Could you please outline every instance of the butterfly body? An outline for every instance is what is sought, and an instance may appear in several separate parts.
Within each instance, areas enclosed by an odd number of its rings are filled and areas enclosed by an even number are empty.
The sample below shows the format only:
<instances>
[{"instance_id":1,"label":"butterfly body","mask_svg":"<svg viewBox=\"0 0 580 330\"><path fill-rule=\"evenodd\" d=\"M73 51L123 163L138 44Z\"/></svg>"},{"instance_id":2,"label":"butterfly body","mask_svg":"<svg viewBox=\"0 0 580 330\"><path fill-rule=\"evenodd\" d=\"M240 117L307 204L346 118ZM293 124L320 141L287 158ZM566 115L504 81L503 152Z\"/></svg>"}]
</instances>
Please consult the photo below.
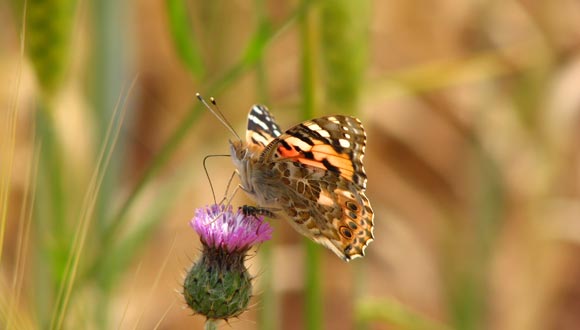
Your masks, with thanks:
<instances>
[{"instance_id":1,"label":"butterfly body","mask_svg":"<svg viewBox=\"0 0 580 330\"><path fill-rule=\"evenodd\" d=\"M331 116L314 119L297 125L282 133L269 112L264 106L254 105L250 111L248 118L248 128L245 141L231 141L231 155L241 182L241 187L261 208L265 208L274 218L285 218L301 234L325 246L346 261L364 255L365 248L373 239L373 211L365 194L366 178L362 164L366 140L364 130L359 120L353 117L343 116Z\"/></svg>"}]
</instances>

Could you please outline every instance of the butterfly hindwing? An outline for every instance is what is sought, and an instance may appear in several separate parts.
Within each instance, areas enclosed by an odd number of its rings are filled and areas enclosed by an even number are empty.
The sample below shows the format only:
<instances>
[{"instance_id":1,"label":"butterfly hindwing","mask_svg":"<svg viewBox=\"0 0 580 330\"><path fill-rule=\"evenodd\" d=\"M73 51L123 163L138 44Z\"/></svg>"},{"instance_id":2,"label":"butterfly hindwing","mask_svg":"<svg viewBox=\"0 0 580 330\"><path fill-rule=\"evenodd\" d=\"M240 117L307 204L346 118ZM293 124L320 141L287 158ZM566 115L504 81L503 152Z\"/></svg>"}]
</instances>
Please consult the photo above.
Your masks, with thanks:
<instances>
[{"instance_id":1,"label":"butterfly hindwing","mask_svg":"<svg viewBox=\"0 0 580 330\"><path fill-rule=\"evenodd\" d=\"M277 192L279 199L278 207L282 209L292 225L302 234L325 246L347 261L353 258L363 256L365 247L373 240L373 212L369 202L363 190L354 183L331 171L288 159L273 162L273 171L280 174Z\"/></svg>"}]
</instances>

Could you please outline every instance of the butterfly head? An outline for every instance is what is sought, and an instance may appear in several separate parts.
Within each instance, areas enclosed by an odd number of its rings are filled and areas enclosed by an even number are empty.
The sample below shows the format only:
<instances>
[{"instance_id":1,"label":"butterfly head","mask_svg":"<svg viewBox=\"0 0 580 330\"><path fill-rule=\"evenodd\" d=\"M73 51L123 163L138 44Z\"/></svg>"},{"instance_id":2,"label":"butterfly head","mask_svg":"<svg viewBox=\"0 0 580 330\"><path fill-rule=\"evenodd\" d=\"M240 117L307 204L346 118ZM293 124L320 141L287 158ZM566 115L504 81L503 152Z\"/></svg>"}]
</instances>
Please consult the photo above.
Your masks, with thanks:
<instances>
[{"instance_id":1,"label":"butterfly head","mask_svg":"<svg viewBox=\"0 0 580 330\"><path fill-rule=\"evenodd\" d=\"M251 157L251 153L244 142L240 140L230 140L230 154L237 173L240 179L242 188L247 192L252 191L252 187L250 177L251 167L251 163L248 159Z\"/></svg>"},{"instance_id":2,"label":"butterfly head","mask_svg":"<svg viewBox=\"0 0 580 330\"><path fill-rule=\"evenodd\" d=\"M232 159L238 168L239 168L238 164L244 161L246 158L248 154L248 150L246 147L244 142L240 140L230 140L230 154L232 158Z\"/></svg>"}]
</instances>

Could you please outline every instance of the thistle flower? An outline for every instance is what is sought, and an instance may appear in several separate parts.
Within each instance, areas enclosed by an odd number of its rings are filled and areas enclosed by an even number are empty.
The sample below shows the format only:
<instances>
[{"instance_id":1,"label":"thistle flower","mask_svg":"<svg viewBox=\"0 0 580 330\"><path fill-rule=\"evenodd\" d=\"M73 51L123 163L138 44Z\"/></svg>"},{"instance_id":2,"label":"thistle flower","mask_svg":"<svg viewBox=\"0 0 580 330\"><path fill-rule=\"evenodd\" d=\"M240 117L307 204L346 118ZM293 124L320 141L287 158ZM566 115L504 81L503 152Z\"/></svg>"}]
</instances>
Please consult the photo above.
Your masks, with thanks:
<instances>
[{"instance_id":1,"label":"thistle flower","mask_svg":"<svg viewBox=\"0 0 580 330\"><path fill-rule=\"evenodd\" d=\"M208 207L196 209L195 216L189 223L199 235L203 246L203 252L201 257L192 267L185 278L183 294L188 305L194 312L204 315L208 320L225 319L237 316L244 312L250 300L252 288L251 278L244 264L244 259L251 246L270 239L272 230L268 223L264 222L262 217L244 215L242 211L233 212L231 207L213 205Z\"/></svg>"}]
</instances>

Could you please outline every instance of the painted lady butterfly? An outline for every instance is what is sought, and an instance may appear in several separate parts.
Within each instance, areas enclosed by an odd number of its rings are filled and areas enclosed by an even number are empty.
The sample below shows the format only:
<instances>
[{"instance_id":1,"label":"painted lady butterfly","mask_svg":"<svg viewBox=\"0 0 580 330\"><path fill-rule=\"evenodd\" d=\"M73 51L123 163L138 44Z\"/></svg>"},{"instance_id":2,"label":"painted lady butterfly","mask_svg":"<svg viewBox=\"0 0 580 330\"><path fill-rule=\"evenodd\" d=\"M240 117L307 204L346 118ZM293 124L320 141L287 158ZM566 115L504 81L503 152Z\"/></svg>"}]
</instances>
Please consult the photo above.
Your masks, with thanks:
<instances>
[{"instance_id":1,"label":"painted lady butterfly","mask_svg":"<svg viewBox=\"0 0 580 330\"><path fill-rule=\"evenodd\" d=\"M369 201L365 195L366 177L362 162L366 141L366 135L361 123L357 118L339 115L322 117L301 123L282 133L268 109L261 105L254 105L249 112L246 138L246 142L239 140L231 141L231 155L241 182L241 187L260 207L246 207L245 212L260 213L276 218L286 218L298 232L328 248L345 261L364 255L365 248L373 239L373 211Z\"/></svg>"}]
</instances>

